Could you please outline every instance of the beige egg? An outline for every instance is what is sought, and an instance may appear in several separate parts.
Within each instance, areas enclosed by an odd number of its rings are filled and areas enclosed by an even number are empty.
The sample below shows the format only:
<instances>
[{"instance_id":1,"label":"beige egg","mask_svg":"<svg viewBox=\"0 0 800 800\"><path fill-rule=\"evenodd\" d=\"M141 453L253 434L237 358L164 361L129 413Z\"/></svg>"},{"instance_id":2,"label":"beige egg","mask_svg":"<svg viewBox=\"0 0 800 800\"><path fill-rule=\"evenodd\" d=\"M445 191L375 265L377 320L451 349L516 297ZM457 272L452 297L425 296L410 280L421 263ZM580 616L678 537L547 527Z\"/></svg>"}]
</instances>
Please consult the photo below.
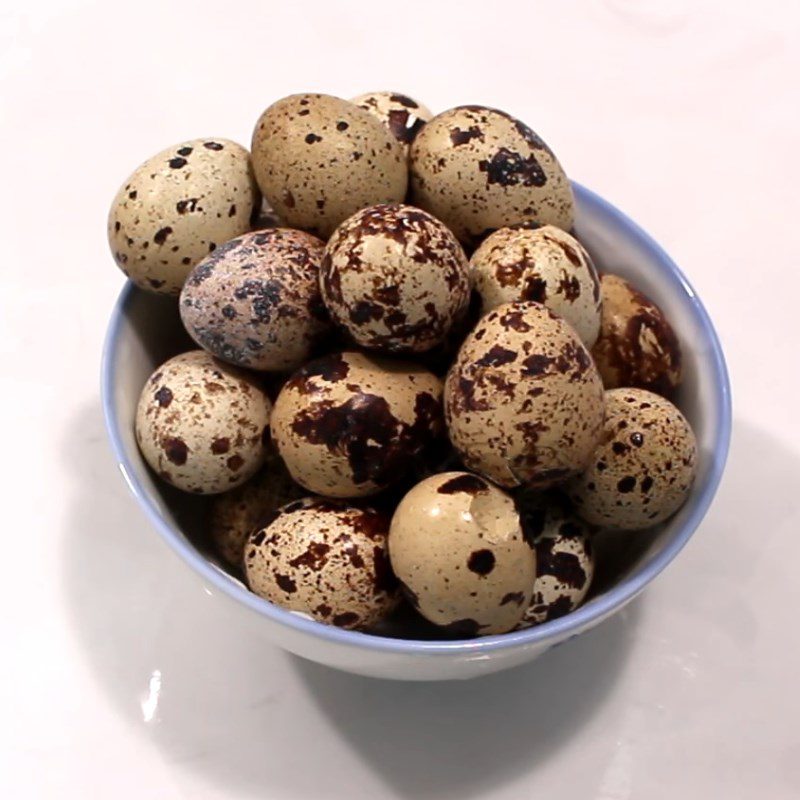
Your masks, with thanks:
<instances>
[{"instance_id":1,"label":"beige egg","mask_svg":"<svg viewBox=\"0 0 800 800\"><path fill-rule=\"evenodd\" d=\"M481 296L483 314L504 303L524 300L541 302L573 326L586 346L590 349L597 338L600 329L601 307L599 279L591 257L576 238L554 226L548 225L537 228L523 227L503 228L487 237L470 259L470 270L473 286Z\"/></svg>"},{"instance_id":2,"label":"beige egg","mask_svg":"<svg viewBox=\"0 0 800 800\"><path fill-rule=\"evenodd\" d=\"M186 277L195 265L222 243L249 230L251 217L260 204L261 198L254 179L248 151L239 144L225 139L210 138L188 141L162 151L145 162L127 179L114 198L108 218L108 238L115 260L124 273L141 288L165 294L178 294Z\"/></svg>"},{"instance_id":3,"label":"beige egg","mask_svg":"<svg viewBox=\"0 0 800 800\"><path fill-rule=\"evenodd\" d=\"M412 202L440 219L466 244L473 244L493 230L529 220L569 230L574 224L574 201L571 186L556 157L539 136L523 123L501 111L479 106L461 106L437 115L422 128L411 146L409 158Z\"/></svg>"},{"instance_id":4,"label":"beige egg","mask_svg":"<svg viewBox=\"0 0 800 800\"><path fill-rule=\"evenodd\" d=\"M611 274L601 276L602 316L599 338L591 351L607 389L623 387L643 388L669 398L680 384L682 376L682 358L679 340L661 309L647 297L622 278Z\"/></svg>"},{"instance_id":5,"label":"beige egg","mask_svg":"<svg viewBox=\"0 0 800 800\"><path fill-rule=\"evenodd\" d=\"M196 342L214 355L236 365L264 371L286 371L295 369L308 359L313 349L331 327L319 290L319 269L324 247L320 240L305 232L284 228L274 228L249 233L230 241L218 248L198 265L187 278L180 296L180 312L185 328Z\"/></svg>"},{"instance_id":6,"label":"beige egg","mask_svg":"<svg viewBox=\"0 0 800 800\"><path fill-rule=\"evenodd\" d=\"M536 571L536 558L531 542L526 540L514 502L507 494L476 475L465 472L448 472L426 478L407 493L398 506L392 519L389 537L389 553L394 571L410 601L425 618L455 636L499 634L512 630L520 621L530 602Z\"/></svg>"},{"instance_id":7,"label":"beige egg","mask_svg":"<svg viewBox=\"0 0 800 800\"><path fill-rule=\"evenodd\" d=\"M370 349L387 352L424 352L443 342L454 323L464 314L469 303L470 289L467 260L459 243L446 227L428 213L410 206L397 204L373 206L359 211L338 227L327 244L320 274L323 299L334 321L346 330L357 344Z\"/></svg>"},{"instance_id":8,"label":"beige egg","mask_svg":"<svg viewBox=\"0 0 800 800\"><path fill-rule=\"evenodd\" d=\"M595 568L595 560L592 542L592 529L570 511L563 500L546 495L532 498L524 497L518 502L526 535L534 541L537 567L531 602L526 611L518 628L525 628L563 616L579 606L589 592Z\"/></svg>"},{"instance_id":9,"label":"beige egg","mask_svg":"<svg viewBox=\"0 0 800 800\"><path fill-rule=\"evenodd\" d=\"M433 115L427 107L406 95L389 91L379 91L366 93L351 99L352 103L362 108L373 115L388 128L396 139L403 144L406 152L410 144L427 121L431 119Z\"/></svg>"},{"instance_id":10,"label":"beige egg","mask_svg":"<svg viewBox=\"0 0 800 800\"><path fill-rule=\"evenodd\" d=\"M467 467L508 488L524 484L542 489L585 469L600 436L603 420L603 386L592 359L572 327L544 306L533 301L503 304L484 316L464 342L446 378L444 393L445 415L450 439Z\"/></svg>"},{"instance_id":11,"label":"beige egg","mask_svg":"<svg viewBox=\"0 0 800 800\"><path fill-rule=\"evenodd\" d=\"M671 402L656 394L642 389L620 388L606 392L606 418L602 438L593 455L588 469L567 484L566 489L581 517L593 525L624 530L634 530L649 527L665 520L679 509L688 495L696 473L697 446L693 431L684 416Z\"/></svg>"},{"instance_id":12,"label":"beige egg","mask_svg":"<svg viewBox=\"0 0 800 800\"><path fill-rule=\"evenodd\" d=\"M386 545L389 523L387 515L372 509L353 506L320 498L306 498L285 505L264 522L263 527L250 535L246 543L244 561L247 583L254 593L282 607L309 615L318 621L349 629L368 629L383 619L398 603L397 583L390 566Z\"/></svg>"},{"instance_id":13,"label":"beige egg","mask_svg":"<svg viewBox=\"0 0 800 800\"><path fill-rule=\"evenodd\" d=\"M320 94L297 94L279 100L264 111L256 124L252 144L255 175L262 192L274 210L289 227L303 228L326 239L340 223L361 208L379 203L403 201L408 183L404 148L373 115L342 99Z\"/></svg>"},{"instance_id":14,"label":"beige egg","mask_svg":"<svg viewBox=\"0 0 800 800\"><path fill-rule=\"evenodd\" d=\"M271 420L272 437L293 479L312 492L329 497L356 497L370 495L406 477L442 430L441 405L441 382L431 373L415 364L369 356L355 351L328 355L311 362L297 372L282 388L277 398Z\"/></svg>"},{"instance_id":15,"label":"beige egg","mask_svg":"<svg viewBox=\"0 0 800 800\"><path fill-rule=\"evenodd\" d=\"M204 351L191 351L174 357L158 368L145 384L138 404L135 425L136 440L146 461L162 479L184 491L203 494L214 494L231 489L245 482L264 463L271 402L246 373L217 360Z\"/></svg>"},{"instance_id":16,"label":"beige egg","mask_svg":"<svg viewBox=\"0 0 800 800\"><path fill-rule=\"evenodd\" d=\"M245 539L256 529L260 528L263 520L281 506L306 494L291 478L282 461L272 447L268 447L266 461L261 470L241 486L214 497L210 513L210 536L219 554L230 566L242 568Z\"/></svg>"}]
</instances>

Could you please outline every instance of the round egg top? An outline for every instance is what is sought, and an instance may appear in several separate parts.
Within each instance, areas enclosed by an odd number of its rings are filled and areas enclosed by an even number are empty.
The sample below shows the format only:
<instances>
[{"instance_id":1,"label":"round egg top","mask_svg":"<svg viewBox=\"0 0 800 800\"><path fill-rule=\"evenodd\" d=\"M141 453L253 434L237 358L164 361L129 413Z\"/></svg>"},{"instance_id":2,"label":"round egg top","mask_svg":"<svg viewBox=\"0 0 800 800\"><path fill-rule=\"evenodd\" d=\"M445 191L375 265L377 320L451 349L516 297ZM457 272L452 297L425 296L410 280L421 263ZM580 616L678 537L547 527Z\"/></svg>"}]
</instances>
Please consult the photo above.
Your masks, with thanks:
<instances>
[{"instance_id":1,"label":"round egg top","mask_svg":"<svg viewBox=\"0 0 800 800\"><path fill-rule=\"evenodd\" d=\"M351 99L352 103L372 114L388 128L397 140L403 144L406 152L410 144L424 125L433 116L427 107L406 95L389 91L380 91L363 94Z\"/></svg>"},{"instance_id":2,"label":"round egg top","mask_svg":"<svg viewBox=\"0 0 800 800\"><path fill-rule=\"evenodd\" d=\"M520 621L530 602L535 577L536 561L532 543L526 540L514 502L508 495L478 476L465 472L449 472L428 477L410 490L399 504L392 519L389 537L389 550L392 566L409 600L424 617L454 636L471 636L503 633L513 629Z\"/></svg>"},{"instance_id":3,"label":"round egg top","mask_svg":"<svg viewBox=\"0 0 800 800\"><path fill-rule=\"evenodd\" d=\"M147 381L139 400L135 423L136 438L144 458L160 477L182 490L202 494L215 494L239 486L255 473L264 462L271 404L268 398L244 372L217 360L204 351L191 351L174 357L159 367Z\"/></svg>"},{"instance_id":4,"label":"round egg top","mask_svg":"<svg viewBox=\"0 0 800 800\"><path fill-rule=\"evenodd\" d=\"M398 603L397 583L390 566L386 548L389 520L387 516L373 509L352 506L320 498L306 498L285 505L265 520L262 528L253 532L245 545L244 565L248 584L256 594L287 609L305 613L322 622L349 629L367 629L380 622Z\"/></svg>"},{"instance_id":5,"label":"round egg top","mask_svg":"<svg viewBox=\"0 0 800 800\"><path fill-rule=\"evenodd\" d=\"M443 342L452 326L465 312L469 302L470 290L467 261L460 244L446 227L428 213L407 205L379 205L360 210L337 228L327 245L321 271L322 295L334 321L347 330L357 344L367 348L389 352L424 352Z\"/></svg>"},{"instance_id":6,"label":"round egg top","mask_svg":"<svg viewBox=\"0 0 800 800\"><path fill-rule=\"evenodd\" d=\"M602 317L599 337L593 348L592 353L606 388L632 387L643 388L670 398L680 384L682 375L680 342L661 309L647 297L622 278L611 274L604 274L601 279Z\"/></svg>"},{"instance_id":7,"label":"round egg top","mask_svg":"<svg viewBox=\"0 0 800 800\"><path fill-rule=\"evenodd\" d=\"M564 502L558 499L540 495L534 498L523 497L518 504L521 508L522 523L527 535L534 541L537 565L532 598L519 627L524 628L563 616L576 608L583 602L590 588L595 566L591 528L572 513Z\"/></svg>"},{"instance_id":8,"label":"round egg top","mask_svg":"<svg viewBox=\"0 0 800 800\"><path fill-rule=\"evenodd\" d=\"M441 407L441 382L432 373L411 363L382 359L355 352L343 352L322 357L301 368L283 387L276 401L271 421L273 439L292 477L311 492L330 497L357 497L372 494L405 477L418 463L424 452L442 430Z\"/></svg>"},{"instance_id":9,"label":"round egg top","mask_svg":"<svg viewBox=\"0 0 800 800\"><path fill-rule=\"evenodd\" d=\"M243 147L224 138L191 140L164 150L146 161L127 179L114 198L108 220L108 238L114 258L125 274L141 288L161 293L178 295L186 277L194 266L220 244L249 230L251 217L262 201L253 176L249 152Z\"/></svg>"},{"instance_id":10,"label":"round egg top","mask_svg":"<svg viewBox=\"0 0 800 800\"><path fill-rule=\"evenodd\" d=\"M386 202L400 202L405 198L407 183L406 157L401 143L370 113L341 99L321 94L297 94L277 101L262 114L255 128L252 145L255 174L262 193L287 226L301 228L327 238L342 221L363 207Z\"/></svg>"},{"instance_id":11,"label":"round egg top","mask_svg":"<svg viewBox=\"0 0 800 800\"><path fill-rule=\"evenodd\" d=\"M314 346L330 327L319 289L319 268L324 247L320 240L305 232L283 228L274 228L245 234L219 247L192 271L181 292L180 311L184 326L197 343L218 357L237 365L265 371L285 371L295 369L308 359Z\"/></svg>"},{"instance_id":12,"label":"round egg top","mask_svg":"<svg viewBox=\"0 0 800 800\"><path fill-rule=\"evenodd\" d=\"M529 127L504 112L479 106L463 106L439 114L424 126L411 145L409 161L412 202L440 219L466 244L474 244L490 231L529 220L570 230L574 222L574 201L570 184L560 164L550 149Z\"/></svg>"},{"instance_id":13,"label":"round egg top","mask_svg":"<svg viewBox=\"0 0 800 800\"><path fill-rule=\"evenodd\" d=\"M599 278L590 256L577 239L555 226L548 225L533 229L527 227L503 228L487 237L470 259L470 269L473 285L481 296L483 314L503 303L524 300L535 301L545 305L572 325L588 349L595 343L600 329L601 305Z\"/></svg>"},{"instance_id":14,"label":"round egg top","mask_svg":"<svg viewBox=\"0 0 800 800\"><path fill-rule=\"evenodd\" d=\"M241 569L245 540L255 529L260 528L263 519L281 506L302 496L304 492L291 478L282 461L272 447L268 447L265 463L261 470L244 484L230 491L215 496L210 513L210 535L218 552L227 563Z\"/></svg>"},{"instance_id":15,"label":"round egg top","mask_svg":"<svg viewBox=\"0 0 800 800\"><path fill-rule=\"evenodd\" d=\"M603 421L603 386L589 353L571 326L544 306L531 301L503 304L482 318L464 342L446 380L444 393L445 415L450 439L467 467L482 474L502 486L513 487L521 484L544 488L585 469L599 438Z\"/></svg>"},{"instance_id":16,"label":"round egg top","mask_svg":"<svg viewBox=\"0 0 800 800\"><path fill-rule=\"evenodd\" d=\"M606 392L606 419L602 438L586 471L568 483L566 489L581 517L593 525L624 530L634 530L649 527L665 520L678 510L688 495L696 473L697 447L694 434L687 420L671 402L660 396L642 389L620 388Z\"/></svg>"}]
</instances>

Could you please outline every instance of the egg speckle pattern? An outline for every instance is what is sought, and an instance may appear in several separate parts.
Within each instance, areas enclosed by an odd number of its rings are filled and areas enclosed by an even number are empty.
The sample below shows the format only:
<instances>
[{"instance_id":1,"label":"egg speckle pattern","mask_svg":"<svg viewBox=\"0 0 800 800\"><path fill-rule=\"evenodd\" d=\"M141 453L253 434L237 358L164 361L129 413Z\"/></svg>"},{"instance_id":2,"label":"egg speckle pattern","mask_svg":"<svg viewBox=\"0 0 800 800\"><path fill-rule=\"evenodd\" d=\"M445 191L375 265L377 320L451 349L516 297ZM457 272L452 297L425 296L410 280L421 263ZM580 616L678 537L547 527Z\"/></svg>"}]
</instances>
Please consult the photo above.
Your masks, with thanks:
<instances>
[{"instance_id":1,"label":"egg speckle pattern","mask_svg":"<svg viewBox=\"0 0 800 800\"><path fill-rule=\"evenodd\" d=\"M293 478L310 491L332 497L354 497L372 494L406 476L422 457L426 448L442 430L441 405L441 382L430 372L414 364L378 358L355 352L344 352L322 357L303 367L284 385L276 401L272 417L272 437Z\"/></svg>"},{"instance_id":2,"label":"egg speckle pattern","mask_svg":"<svg viewBox=\"0 0 800 800\"><path fill-rule=\"evenodd\" d=\"M174 357L158 368L145 384L137 408L135 427L137 441L144 458L162 479L185 491L203 494L213 494L231 489L245 482L264 462L271 404L267 397L244 372L219 361L204 351L192 351Z\"/></svg>"},{"instance_id":3,"label":"egg speckle pattern","mask_svg":"<svg viewBox=\"0 0 800 800\"><path fill-rule=\"evenodd\" d=\"M428 350L443 341L453 324L467 309L470 290L467 261L460 244L445 226L426 212L406 205L378 205L360 211L343 223L335 232L327 244L321 272L322 295L334 321L347 330L358 345L381 351L420 352Z\"/></svg>"},{"instance_id":4,"label":"egg speckle pattern","mask_svg":"<svg viewBox=\"0 0 800 800\"><path fill-rule=\"evenodd\" d=\"M522 122L501 111L480 106L463 106L438 114L422 128L411 146L409 158L412 202L440 219L465 243L472 244L493 230L529 220L570 230L574 223L574 201L570 184L558 160L541 138Z\"/></svg>"},{"instance_id":5,"label":"egg speckle pattern","mask_svg":"<svg viewBox=\"0 0 800 800\"><path fill-rule=\"evenodd\" d=\"M167 149L152 157L129 176L114 198L108 218L108 239L115 260L124 273L141 288L159 293L178 294L187 275L198 262L222 243L249 230L251 217L261 201L253 174L248 151L234 142L217 138L192 140Z\"/></svg>"},{"instance_id":6,"label":"egg speckle pattern","mask_svg":"<svg viewBox=\"0 0 800 800\"><path fill-rule=\"evenodd\" d=\"M585 469L600 435L603 421L603 387L591 357L571 326L544 306L532 301L503 304L484 316L463 344L446 380L444 393L445 413L450 439L466 466L508 488L523 484L543 488Z\"/></svg>"},{"instance_id":7,"label":"egg speckle pattern","mask_svg":"<svg viewBox=\"0 0 800 800\"><path fill-rule=\"evenodd\" d=\"M697 454L695 437L686 419L672 403L659 395L641 389L622 388L606 391L606 418L601 442L593 454L589 468L565 486L579 515L591 524L624 530L635 530L652 526L667 519L683 504L695 477Z\"/></svg>"},{"instance_id":8,"label":"egg speckle pattern","mask_svg":"<svg viewBox=\"0 0 800 800\"><path fill-rule=\"evenodd\" d=\"M388 128L397 140L403 144L406 150L427 121L432 118L432 114L426 106L403 94L389 91L381 91L361 94L350 101L375 116Z\"/></svg>"},{"instance_id":9,"label":"egg speckle pattern","mask_svg":"<svg viewBox=\"0 0 800 800\"><path fill-rule=\"evenodd\" d=\"M256 125L252 143L254 169L259 186L273 209L287 225L307 230L326 239L344 219L364 207L380 203L401 202L405 197L407 185L406 155L401 144L372 114L342 99L320 94L297 94L277 101L262 114Z\"/></svg>"},{"instance_id":10,"label":"egg speckle pattern","mask_svg":"<svg viewBox=\"0 0 800 800\"><path fill-rule=\"evenodd\" d=\"M389 540L391 562L405 594L419 612L449 635L463 637L507 632L518 624L530 602L536 572L536 558L531 542L526 540L514 502L507 494L480 477L466 472L449 472L428 477L408 492L398 506L392 519Z\"/></svg>"},{"instance_id":11,"label":"egg speckle pattern","mask_svg":"<svg viewBox=\"0 0 800 800\"><path fill-rule=\"evenodd\" d=\"M660 308L621 277L605 273L601 278L602 318L599 338L592 349L592 353L606 388L633 387L646 389L670 398L680 384L682 375L682 361L680 344L674 331Z\"/></svg>"},{"instance_id":12,"label":"egg speckle pattern","mask_svg":"<svg viewBox=\"0 0 800 800\"><path fill-rule=\"evenodd\" d=\"M483 314L503 303L527 300L542 303L575 327L584 344L590 349L595 342L600 329L601 303L599 278L590 256L576 238L554 226L549 225L537 228L521 227L500 229L485 239L470 259L470 271L473 285L481 297Z\"/></svg>"},{"instance_id":13,"label":"egg speckle pattern","mask_svg":"<svg viewBox=\"0 0 800 800\"><path fill-rule=\"evenodd\" d=\"M218 357L240 366L267 371L284 371L298 368L310 355L313 348L330 327L319 289L319 268L324 246L320 240L305 232L282 228L251 232L227 242L200 263L188 277L181 293L180 312L184 326L197 343Z\"/></svg>"},{"instance_id":14,"label":"egg speckle pattern","mask_svg":"<svg viewBox=\"0 0 800 800\"><path fill-rule=\"evenodd\" d=\"M389 562L386 543L389 524L388 516L370 508L356 507L321 498L306 498L285 505L265 520L262 528L252 533L245 544L245 571L248 584L255 593L286 608L304 613L321 622L349 629L368 629L384 618L398 603L397 583Z\"/></svg>"}]
</instances>

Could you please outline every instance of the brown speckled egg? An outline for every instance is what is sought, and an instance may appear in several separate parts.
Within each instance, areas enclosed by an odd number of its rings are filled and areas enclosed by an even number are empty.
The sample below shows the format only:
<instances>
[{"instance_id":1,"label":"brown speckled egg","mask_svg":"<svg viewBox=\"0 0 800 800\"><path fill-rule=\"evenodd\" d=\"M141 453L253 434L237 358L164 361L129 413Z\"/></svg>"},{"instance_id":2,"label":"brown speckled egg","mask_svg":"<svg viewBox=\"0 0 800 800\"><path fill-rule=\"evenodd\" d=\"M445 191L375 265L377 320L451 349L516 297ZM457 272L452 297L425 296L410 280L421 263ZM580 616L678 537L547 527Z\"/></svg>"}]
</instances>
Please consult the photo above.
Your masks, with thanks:
<instances>
[{"instance_id":1,"label":"brown speckled egg","mask_svg":"<svg viewBox=\"0 0 800 800\"><path fill-rule=\"evenodd\" d=\"M568 510L566 503L546 495L535 498L525 498L521 504L523 524L527 535L534 541L537 561L536 574L531 603L526 610L519 628L525 628L563 616L576 608L582 603L589 591L595 568L595 561L592 543L592 529Z\"/></svg>"},{"instance_id":2,"label":"brown speckled egg","mask_svg":"<svg viewBox=\"0 0 800 800\"><path fill-rule=\"evenodd\" d=\"M642 389L620 388L606 392L606 419L601 441L592 456L589 468L565 486L581 517L593 525L624 530L634 530L649 527L665 520L680 508L687 496L695 476L697 449L694 433L686 419L672 403L660 396Z\"/></svg>"},{"instance_id":3,"label":"brown speckled egg","mask_svg":"<svg viewBox=\"0 0 800 800\"><path fill-rule=\"evenodd\" d=\"M357 497L372 494L407 476L442 429L441 408L441 382L432 373L411 363L382 359L353 351L328 355L311 362L297 372L283 387L276 401L271 421L273 439L294 480L312 492L331 497Z\"/></svg>"},{"instance_id":4,"label":"brown speckled egg","mask_svg":"<svg viewBox=\"0 0 800 800\"><path fill-rule=\"evenodd\" d=\"M601 304L599 278L590 256L580 243L571 235L554 226L549 225L534 229L526 227L503 228L490 235L472 255L470 268L473 285L481 296L483 314L503 303L524 300L536 301L545 305L572 325L586 346L590 349L597 338L600 327Z\"/></svg>"},{"instance_id":5,"label":"brown speckled egg","mask_svg":"<svg viewBox=\"0 0 800 800\"><path fill-rule=\"evenodd\" d=\"M241 568L245 541L248 535L261 525L262 520L282 505L302 497L305 493L291 478L283 463L273 448L268 447L266 460L263 468L244 484L231 491L215 496L210 513L210 535L218 552L227 563L237 568Z\"/></svg>"},{"instance_id":6,"label":"brown speckled egg","mask_svg":"<svg viewBox=\"0 0 800 800\"><path fill-rule=\"evenodd\" d=\"M244 565L248 584L254 593L285 608L307 614L321 622L349 629L367 629L380 622L398 603L397 583L390 566L386 548L389 520L386 515L370 508L356 507L320 498L306 498L291 503L274 512L271 519L265 520L263 527L250 535L245 545Z\"/></svg>"},{"instance_id":7,"label":"brown speckled egg","mask_svg":"<svg viewBox=\"0 0 800 800\"><path fill-rule=\"evenodd\" d=\"M600 336L591 351L607 389L632 386L642 388L670 397L681 382L681 348L677 337L661 309L624 279L613 274L604 274L601 278L602 314Z\"/></svg>"},{"instance_id":8,"label":"brown speckled egg","mask_svg":"<svg viewBox=\"0 0 800 800\"><path fill-rule=\"evenodd\" d=\"M326 239L341 222L361 208L383 202L399 202L404 199L407 186L406 157L402 145L372 114L339 98L318 94L297 94L279 100L264 111L256 125L252 143L254 171L261 190L274 210L288 226L306 229Z\"/></svg>"},{"instance_id":9,"label":"brown speckled egg","mask_svg":"<svg viewBox=\"0 0 800 800\"><path fill-rule=\"evenodd\" d=\"M407 493L394 512L389 537L389 551L392 565L406 595L421 615L455 637L505 633L517 626L530 602L536 571L536 558L532 543L526 540L514 502L511 497L482 478L466 472L448 472L426 478Z\"/></svg>"},{"instance_id":10,"label":"brown speckled egg","mask_svg":"<svg viewBox=\"0 0 800 800\"><path fill-rule=\"evenodd\" d=\"M433 115L426 106L405 95L390 91L369 92L352 98L351 102L372 114L388 128L397 140L403 144L407 152L409 146L426 122L430 120Z\"/></svg>"},{"instance_id":11,"label":"brown speckled egg","mask_svg":"<svg viewBox=\"0 0 800 800\"><path fill-rule=\"evenodd\" d=\"M473 244L489 231L529 220L570 230L574 222L574 201L570 184L560 164L550 149L529 127L504 112L479 106L462 106L439 114L425 125L414 140L410 152L410 177L412 202L441 219L464 243Z\"/></svg>"},{"instance_id":12,"label":"brown speckled egg","mask_svg":"<svg viewBox=\"0 0 800 800\"><path fill-rule=\"evenodd\" d=\"M248 150L223 138L192 140L164 150L146 161L127 179L114 198L108 220L109 243L116 262L129 278L142 288L160 293L178 294L186 277L194 266L220 244L249 230L251 216L262 201L253 176Z\"/></svg>"},{"instance_id":13,"label":"brown speckled egg","mask_svg":"<svg viewBox=\"0 0 800 800\"><path fill-rule=\"evenodd\" d=\"M445 413L450 439L467 467L508 488L522 484L544 488L585 469L599 438L603 421L603 386L589 353L571 326L544 306L533 301L503 304L484 316L464 342L446 380L444 393Z\"/></svg>"},{"instance_id":14,"label":"brown speckled egg","mask_svg":"<svg viewBox=\"0 0 800 800\"><path fill-rule=\"evenodd\" d=\"M271 404L268 398L244 372L217 360L204 351L191 351L174 357L159 367L147 381L139 400L135 423L136 439L146 462L167 482L185 491L203 494L214 494L239 486L255 473L264 462Z\"/></svg>"},{"instance_id":15,"label":"brown speckled egg","mask_svg":"<svg viewBox=\"0 0 800 800\"><path fill-rule=\"evenodd\" d=\"M461 246L449 230L430 214L409 205L375 205L359 211L339 226L327 244L320 274L323 299L334 321L347 330L357 344L378 351L423 352L442 342L455 321L466 311L470 293L467 261Z\"/></svg>"},{"instance_id":16,"label":"brown speckled egg","mask_svg":"<svg viewBox=\"0 0 800 800\"><path fill-rule=\"evenodd\" d=\"M216 356L237 365L265 371L286 371L295 369L308 359L312 349L330 327L319 289L319 268L324 247L320 240L305 232L284 228L275 228L249 233L227 242L198 264L186 280L180 298L180 314L185 327L197 343Z\"/></svg>"}]
</instances>

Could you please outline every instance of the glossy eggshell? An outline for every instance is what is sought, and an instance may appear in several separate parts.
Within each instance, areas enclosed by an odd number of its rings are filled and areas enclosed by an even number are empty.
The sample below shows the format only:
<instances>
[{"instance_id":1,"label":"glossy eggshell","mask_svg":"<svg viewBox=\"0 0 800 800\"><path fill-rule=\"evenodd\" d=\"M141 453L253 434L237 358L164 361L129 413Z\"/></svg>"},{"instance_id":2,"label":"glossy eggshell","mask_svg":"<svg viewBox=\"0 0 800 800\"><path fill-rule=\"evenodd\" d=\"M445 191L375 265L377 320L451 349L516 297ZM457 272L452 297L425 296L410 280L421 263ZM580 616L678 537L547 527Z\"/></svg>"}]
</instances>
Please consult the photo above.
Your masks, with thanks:
<instances>
[{"instance_id":1,"label":"glossy eggshell","mask_svg":"<svg viewBox=\"0 0 800 800\"><path fill-rule=\"evenodd\" d=\"M465 472L448 472L425 479L408 492L397 507L392 520L389 538L389 551L392 565L407 597L424 617L455 637L504 633L513 629L520 621L530 602L535 576L536 560L532 544L526 540L514 502L511 497L482 478Z\"/></svg>"},{"instance_id":2,"label":"glossy eggshell","mask_svg":"<svg viewBox=\"0 0 800 800\"><path fill-rule=\"evenodd\" d=\"M433 115L427 107L404 94L388 91L366 93L353 98L349 101L362 108L374 116L389 129L394 137L403 144L406 150L426 122L430 120Z\"/></svg>"},{"instance_id":3,"label":"glossy eggshell","mask_svg":"<svg viewBox=\"0 0 800 800\"><path fill-rule=\"evenodd\" d=\"M670 398L682 380L682 360L680 343L671 325L659 307L620 276L605 274L601 277L602 313L600 335L591 352L607 388L633 387L646 389Z\"/></svg>"},{"instance_id":4,"label":"glossy eggshell","mask_svg":"<svg viewBox=\"0 0 800 800\"><path fill-rule=\"evenodd\" d=\"M356 352L344 352L322 357L301 368L283 387L276 401L271 421L273 439L294 480L312 492L329 497L356 497L370 495L403 478L417 465L425 450L442 431L441 402L441 381L425 369L410 363L379 358Z\"/></svg>"},{"instance_id":5,"label":"glossy eggshell","mask_svg":"<svg viewBox=\"0 0 800 800\"><path fill-rule=\"evenodd\" d=\"M555 226L549 225L534 229L523 227L501 229L487 237L471 257L470 270L473 286L481 296L483 314L506 302L521 301L535 301L545 305L572 325L588 349L595 343L600 329L601 305L599 278L591 258L578 240Z\"/></svg>"},{"instance_id":6,"label":"glossy eggshell","mask_svg":"<svg viewBox=\"0 0 800 800\"><path fill-rule=\"evenodd\" d=\"M472 244L492 230L530 220L568 230L574 225L574 200L570 184L558 160L541 138L522 122L501 111L479 106L462 106L439 114L426 124L415 138L409 153L411 201L443 221L465 243Z\"/></svg>"},{"instance_id":7,"label":"glossy eggshell","mask_svg":"<svg viewBox=\"0 0 800 800\"><path fill-rule=\"evenodd\" d=\"M386 616L398 603L397 583L390 566L386 547L389 519L385 514L368 508L356 507L320 498L306 498L285 505L266 520L263 527L250 535L245 545L244 565L247 582L253 592L285 608L307 614L321 622L351 629L370 628Z\"/></svg>"},{"instance_id":8,"label":"glossy eggshell","mask_svg":"<svg viewBox=\"0 0 800 800\"><path fill-rule=\"evenodd\" d=\"M210 515L210 536L218 552L227 563L237 568L241 568L245 540L267 516L284 504L300 498L306 492L293 481L277 453L270 447L267 451L267 457L263 468L245 483L237 488L214 497Z\"/></svg>"},{"instance_id":9,"label":"glossy eggshell","mask_svg":"<svg viewBox=\"0 0 800 800\"><path fill-rule=\"evenodd\" d=\"M339 98L318 94L297 94L279 100L264 111L255 127L252 143L254 171L260 188L270 205L287 226L306 229L326 239L343 220L363 207L386 202L401 202L405 197L407 185L406 156L402 146L384 125L370 113Z\"/></svg>"},{"instance_id":10,"label":"glossy eggshell","mask_svg":"<svg viewBox=\"0 0 800 800\"><path fill-rule=\"evenodd\" d=\"M603 422L603 386L591 358L572 326L535 301L503 304L482 318L463 344L447 376L444 393L445 414L449 437L467 467L508 488L522 484L544 488L585 469L599 439Z\"/></svg>"},{"instance_id":11,"label":"glossy eggshell","mask_svg":"<svg viewBox=\"0 0 800 800\"><path fill-rule=\"evenodd\" d=\"M249 230L251 217L262 201L253 176L249 152L239 144L222 138L190 140L162 151L148 160L129 176L114 198L108 218L108 239L116 262L127 276L144 290L178 295L186 277L195 265L222 243Z\"/></svg>"},{"instance_id":12,"label":"glossy eggshell","mask_svg":"<svg viewBox=\"0 0 800 800\"><path fill-rule=\"evenodd\" d=\"M378 205L361 210L340 225L327 244L321 270L322 295L333 320L347 331L356 343L366 348L389 352L424 352L441 343L453 325L465 312L469 301L470 289L467 260L459 243L447 228L428 213L407 205Z\"/></svg>"},{"instance_id":13,"label":"glossy eggshell","mask_svg":"<svg viewBox=\"0 0 800 800\"><path fill-rule=\"evenodd\" d=\"M697 446L693 431L683 415L671 402L660 396L642 389L620 388L606 392L606 418L602 438L592 457L588 470L565 485L579 515L593 525L624 530L634 530L649 527L665 520L678 510L685 500L696 474Z\"/></svg>"},{"instance_id":14,"label":"glossy eggshell","mask_svg":"<svg viewBox=\"0 0 800 800\"><path fill-rule=\"evenodd\" d=\"M236 365L264 371L286 371L295 369L308 359L314 346L330 327L319 289L319 268L324 247L320 240L305 232L284 228L274 228L249 233L230 241L218 248L195 268L187 279L180 296L180 314L185 327L195 341L214 355Z\"/></svg>"},{"instance_id":15,"label":"glossy eggshell","mask_svg":"<svg viewBox=\"0 0 800 800\"><path fill-rule=\"evenodd\" d=\"M174 357L158 368L145 384L138 404L135 425L136 439L144 458L162 479L185 491L203 494L214 494L231 489L243 483L257 471L265 459L271 403L266 395L245 373L220 361L203 351L191 351Z\"/></svg>"}]
</instances>

